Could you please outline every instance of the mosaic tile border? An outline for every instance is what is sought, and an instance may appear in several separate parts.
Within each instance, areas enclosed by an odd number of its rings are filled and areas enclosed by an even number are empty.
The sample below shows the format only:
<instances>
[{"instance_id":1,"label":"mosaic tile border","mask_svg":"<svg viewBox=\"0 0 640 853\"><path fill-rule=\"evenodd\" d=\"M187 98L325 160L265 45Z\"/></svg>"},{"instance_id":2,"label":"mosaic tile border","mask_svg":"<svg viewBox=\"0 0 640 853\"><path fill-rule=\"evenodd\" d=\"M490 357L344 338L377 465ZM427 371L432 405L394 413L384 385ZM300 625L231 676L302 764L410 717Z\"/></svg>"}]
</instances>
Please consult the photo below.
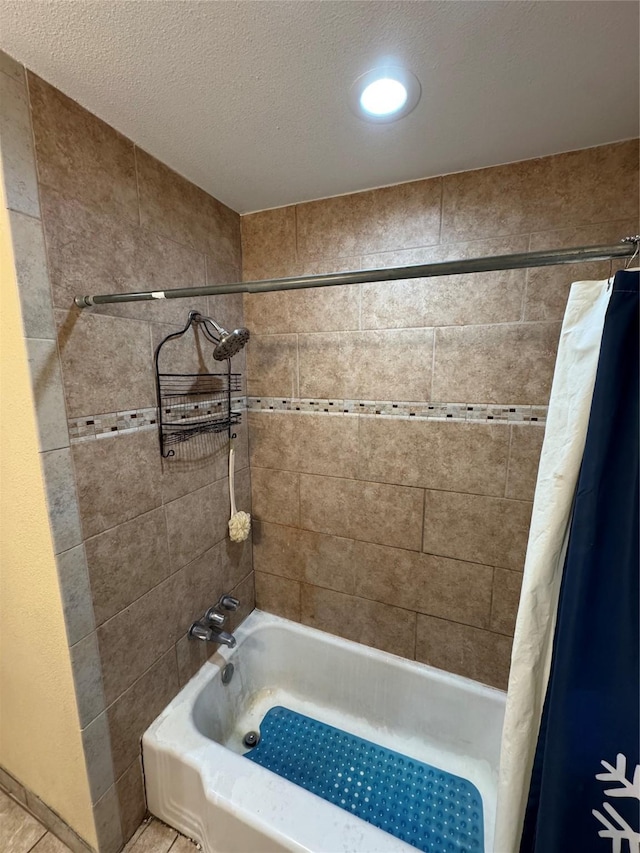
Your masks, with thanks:
<instances>
[{"instance_id":1,"label":"mosaic tile border","mask_svg":"<svg viewBox=\"0 0 640 853\"><path fill-rule=\"evenodd\" d=\"M303 398L247 397L247 410L255 412L286 411L298 413L308 413L338 415L356 415L426 419L442 421L463 421L484 423L499 422L525 423L535 425L545 425L547 416L548 406L506 405L475 403L406 402Z\"/></svg>"},{"instance_id":2,"label":"mosaic tile border","mask_svg":"<svg viewBox=\"0 0 640 853\"><path fill-rule=\"evenodd\" d=\"M118 412L104 413L67 419L71 443L114 437L150 429L157 429L158 413L157 407L132 409ZM223 403L220 399L199 401L198 404L185 404L169 407L170 413L179 413L182 418L196 419L201 412L202 418L206 418L222 407ZM247 410L247 397L231 397L232 410L241 412Z\"/></svg>"}]
</instances>

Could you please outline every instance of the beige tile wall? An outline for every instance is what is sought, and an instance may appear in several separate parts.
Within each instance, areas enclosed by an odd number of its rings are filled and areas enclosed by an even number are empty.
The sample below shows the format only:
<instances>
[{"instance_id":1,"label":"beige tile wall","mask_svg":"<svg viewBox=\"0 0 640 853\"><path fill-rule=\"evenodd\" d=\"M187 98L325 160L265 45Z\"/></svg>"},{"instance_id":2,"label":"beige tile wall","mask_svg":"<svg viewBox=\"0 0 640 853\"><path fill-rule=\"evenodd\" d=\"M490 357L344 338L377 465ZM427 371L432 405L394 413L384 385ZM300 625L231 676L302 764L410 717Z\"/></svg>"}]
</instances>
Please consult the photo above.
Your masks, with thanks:
<instances>
[{"instance_id":1,"label":"beige tile wall","mask_svg":"<svg viewBox=\"0 0 640 853\"><path fill-rule=\"evenodd\" d=\"M531 424L432 421L335 414L328 415L273 411L249 413L254 514L260 519L253 546L258 606L334 633L505 688L543 426ZM547 405L560 325L571 281L608 276L609 263L588 264L245 296L245 318L254 335L248 353L248 392L253 396ZM400 265L567 246L615 242L638 231L638 140L242 216L243 275L245 280Z\"/></svg>"},{"instance_id":2,"label":"beige tile wall","mask_svg":"<svg viewBox=\"0 0 640 853\"><path fill-rule=\"evenodd\" d=\"M243 308L239 295L184 301L103 306L81 312L73 306L73 297L85 293L169 288L237 280L240 275L240 217L160 163L30 72L10 167L21 174L22 194L13 201L14 241L38 414L53 536L56 549L79 710L101 851L115 853L137 828L145 812L139 741L146 727L205 660L205 648L187 639L187 629L223 592L234 590L243 603L231 629L255 606L251 542L236 546L226 539L229 512L226 437L195 447L198 455L161 460L156 429L71 442L66 420L155 406L153 352L163 336L183 326L190 308L200 310L233 327L242 324ZM216 370L210 346L191 334L163 351L165 371ZM238 429L237 494L239 507L250 509L247 424ZM245 373L245 357L234 358L233 369Z\"/></svg>"}]
</instances>

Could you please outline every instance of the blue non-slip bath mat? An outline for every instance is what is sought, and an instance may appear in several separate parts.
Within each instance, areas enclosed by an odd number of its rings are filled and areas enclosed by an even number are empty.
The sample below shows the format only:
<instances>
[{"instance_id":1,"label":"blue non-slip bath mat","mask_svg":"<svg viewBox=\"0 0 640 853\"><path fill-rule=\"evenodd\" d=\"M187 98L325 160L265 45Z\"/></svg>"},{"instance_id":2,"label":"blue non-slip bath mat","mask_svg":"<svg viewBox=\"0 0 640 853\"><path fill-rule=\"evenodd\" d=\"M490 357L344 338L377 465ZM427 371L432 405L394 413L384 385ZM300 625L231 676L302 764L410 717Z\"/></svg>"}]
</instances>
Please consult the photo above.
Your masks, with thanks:
<instances>
[{"instance_id":1,"label":"blue non-slip bath mat","mask_svg":"<svg viewBox=\"0 0 640 853\"><path fill-rule=\"evenodd\" d=\"M260 728L260 741L245 757L423 851L431 853L483 853L484 843L482 799L478 789L468 781L283 707L274 707L265 715Z\"/></svg>"}]
</instances>

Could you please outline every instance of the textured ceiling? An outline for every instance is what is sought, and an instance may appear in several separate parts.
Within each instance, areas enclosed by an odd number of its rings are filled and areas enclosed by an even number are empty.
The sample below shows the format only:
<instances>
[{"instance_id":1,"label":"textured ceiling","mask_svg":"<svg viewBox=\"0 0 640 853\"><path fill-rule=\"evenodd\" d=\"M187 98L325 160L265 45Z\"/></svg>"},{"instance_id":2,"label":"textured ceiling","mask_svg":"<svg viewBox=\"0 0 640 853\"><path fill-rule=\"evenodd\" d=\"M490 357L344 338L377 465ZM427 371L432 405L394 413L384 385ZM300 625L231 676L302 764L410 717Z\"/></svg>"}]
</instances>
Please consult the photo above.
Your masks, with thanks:
<instances>
[{"instance_id":1,"label":"textured ceiling","mask_svg":"<svg viewBox=\"0 0 640 853\"><path fill-rule=\"evenodd\" d=\"M450 172L464 170L596 145L638 135L638 4L634 2L480 2L360 2L356 0L313 2L219 2L215 0L99 0L0 0L0 41L2 48L160 159L238 211L245 212ZM354 79L387 58L411 68L423 84L422 100L414 112L396 124L371 125L351 114L346 95Z\"/></svg>"}]
</instances>

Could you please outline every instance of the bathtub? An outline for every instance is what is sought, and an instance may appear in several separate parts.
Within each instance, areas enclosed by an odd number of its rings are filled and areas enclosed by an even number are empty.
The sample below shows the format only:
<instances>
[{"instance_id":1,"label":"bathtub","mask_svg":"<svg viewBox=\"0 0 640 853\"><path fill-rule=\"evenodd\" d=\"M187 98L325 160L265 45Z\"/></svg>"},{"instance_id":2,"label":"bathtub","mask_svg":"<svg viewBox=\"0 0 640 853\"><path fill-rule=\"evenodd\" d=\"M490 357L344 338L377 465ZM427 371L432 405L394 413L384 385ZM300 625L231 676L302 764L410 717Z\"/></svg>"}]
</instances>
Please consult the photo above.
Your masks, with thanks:
<instances>
[{"instance_id":1,"label":"bathtub","mask_svg":"<svg viewBox=\"0 0 640 853\"><path fill-rule=\"evenodd\" d=\"M148 806L151 813L201 844L206 853L274 853L278 851L312 851L318 853L415 853L415 848L244 758L243 736L257 729L267 710L279 704L470 780L480 791L484 804L485 853L492 853L497 773L505 694L479 683L383 652L256 610L236 630L237 647L220 649L155 720L143 737L143 755ZM221 670L231 661L236 669L230 682L224 685Z\"/></svg>"}]
</instances>

